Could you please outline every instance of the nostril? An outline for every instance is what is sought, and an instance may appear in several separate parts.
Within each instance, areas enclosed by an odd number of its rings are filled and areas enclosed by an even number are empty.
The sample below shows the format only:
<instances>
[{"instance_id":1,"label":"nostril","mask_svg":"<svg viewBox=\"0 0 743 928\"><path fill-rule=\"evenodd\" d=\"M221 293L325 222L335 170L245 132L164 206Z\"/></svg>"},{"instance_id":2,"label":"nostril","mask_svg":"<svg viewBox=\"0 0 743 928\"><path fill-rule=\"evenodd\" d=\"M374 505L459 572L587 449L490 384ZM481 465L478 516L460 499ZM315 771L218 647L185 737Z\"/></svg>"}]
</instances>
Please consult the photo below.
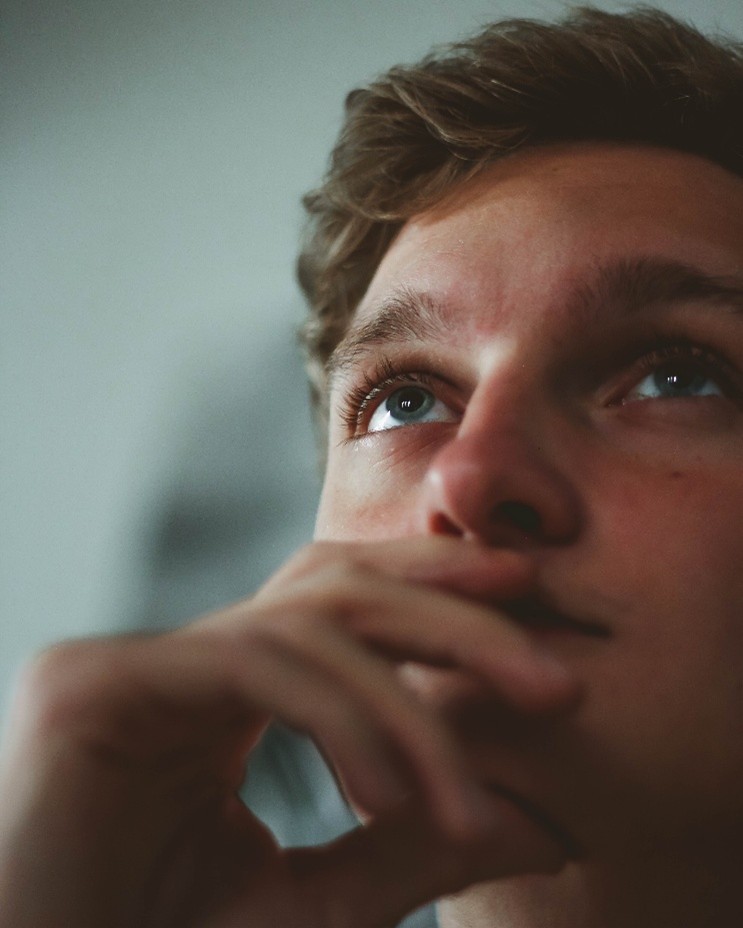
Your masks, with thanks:
<instances>
[{"instance_id":1,"label":"nostril","mask_svg":"<svg viewBox=\"0 0 743 928\"><path fill-rule=\"evenodd\" d=\"M432 517L430 524L430 529L434 534L443 535L447 535L457 537L461 537L465 534L457 525L444 514L439 512Z\"/></svg>"},{"instance_id":2,"label":"nostril","mask_svg":"<svg viewBox=\"0 0 743 928\"><path fill-rule=\"evenodd\" d=\"M495 508L495 519L505 520L520 530L529 533L538 532L542 527L542 518L535 508L528 504L517 501L504 501Z\"/></svg>"}]
</instances>

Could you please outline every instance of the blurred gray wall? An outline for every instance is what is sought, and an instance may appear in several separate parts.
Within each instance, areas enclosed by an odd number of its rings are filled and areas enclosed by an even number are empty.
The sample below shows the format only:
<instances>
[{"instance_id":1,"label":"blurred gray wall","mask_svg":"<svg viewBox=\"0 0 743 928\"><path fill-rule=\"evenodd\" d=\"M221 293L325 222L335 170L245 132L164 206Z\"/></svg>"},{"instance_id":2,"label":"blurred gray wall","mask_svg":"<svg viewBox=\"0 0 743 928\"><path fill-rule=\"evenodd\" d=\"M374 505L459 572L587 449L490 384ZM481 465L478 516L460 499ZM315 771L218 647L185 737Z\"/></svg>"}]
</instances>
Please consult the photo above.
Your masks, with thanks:
<instances>
[{"instance_id":1,"label":"blurred gray wall","mask_svg":"<svg viewBox=\"0 0 743 928\"><path fill-rule=\"evenodd\" d=\"M292 278L302 193L321 176L347 89L397 61L415 59L434 42L452 39L502 15L555 15L563 6L551 0L241 0L56 0L6 0L1 13L0 248L0 713L14 671L28 654L55 638L126 627L137 620L164 625L248 592L309 533L317 488L301 376L293 355L292 336L303 310ZM661 6L704 27L743 35L741 0L665 0Z\"/></svg>"}]
</instances>

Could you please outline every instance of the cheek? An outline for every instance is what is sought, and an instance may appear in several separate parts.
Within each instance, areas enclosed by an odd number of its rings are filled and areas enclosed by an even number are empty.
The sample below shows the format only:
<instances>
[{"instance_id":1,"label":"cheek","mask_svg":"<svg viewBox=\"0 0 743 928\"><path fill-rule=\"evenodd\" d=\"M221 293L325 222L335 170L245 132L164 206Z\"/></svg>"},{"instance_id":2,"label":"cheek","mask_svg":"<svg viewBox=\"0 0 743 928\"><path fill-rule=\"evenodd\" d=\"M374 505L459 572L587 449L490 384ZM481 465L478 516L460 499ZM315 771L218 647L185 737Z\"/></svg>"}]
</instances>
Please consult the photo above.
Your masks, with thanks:
<instances>
[{"instance_id":1,"label":"cheek","mask_svg":"<svg viewBox=\"0 0 743 928\"><path fill-rule=\"evenodd\" d=\"M593 527L605 544L596 543L610 554L602 563L602 587L620 605L614 651L594 677L593 700L587 701L587 725L611 756L615 789L637 799L632 784L639 784L656 805L658 815L675 813L685 804L698 806L699 816L733 806L740 816L740 778L743 773L743 619L740 612L743 595L743 486L731 471L711 473L670 472L645 478L640 485L616 486L611 505L605 496L602 523Z\"/></svg>"},{"instance_id":2,"label":"cheek","mask_svg":"<svg viewBox=\"0 0 743 928\"><path fill-rule=\"evenodd\" d=\"M649 688L677 672L681 686L685 672L693 673L694 659L725 660L740 652L743 623L740 616L743 590L743 482L728 475L668 473L665 478L645 481L642 489L627 487L615 497L613 506L606 505L598 533L603 541L599 547L608 553L602 564L602 588L614 596L625 616L628 643L646 656Z\"/></svg>"},{"instance_id":3,"label":"cheek","mask_svg":"<svg viewBox=\"0 0 743 928\"><path fill-rule=\"evenodd\" d=\"M403 537L420 532L425 478L430 455L421 453L421 448L412 449L410 440L391 437L335 450L329 461L317 516L315 536L319 540L382 540Z\"/></svg>"},{"instance_id":4,"label":"cheek","mask_svg":"<svg viewBox=\"0 0 743 928\"><path fill-rule=\"evenodd\" d=\"M601 534L612 543L618 565L629 565L664 584L714 587L716 575L723 577L728 585L740 575L737 565L743 563L743 483L739 473L728 471L689 472L670 470L663 474L641 474L616 486L597 503L596 510L599 514Z\"/></svg>"}]
</instances>

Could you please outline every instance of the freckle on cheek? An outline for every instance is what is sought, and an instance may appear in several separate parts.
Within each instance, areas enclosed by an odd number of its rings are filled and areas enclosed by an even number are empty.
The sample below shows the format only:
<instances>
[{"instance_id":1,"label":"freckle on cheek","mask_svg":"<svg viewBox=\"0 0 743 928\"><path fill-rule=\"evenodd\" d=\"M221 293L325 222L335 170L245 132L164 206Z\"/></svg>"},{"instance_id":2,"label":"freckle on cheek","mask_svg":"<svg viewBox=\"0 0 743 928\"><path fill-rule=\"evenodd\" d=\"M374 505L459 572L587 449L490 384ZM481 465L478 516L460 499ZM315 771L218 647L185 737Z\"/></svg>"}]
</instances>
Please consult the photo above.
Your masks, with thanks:
<instances>
[{"instance_id":1,"label":"freckle on cheek","mask_svg":"<svg viewBox=\"0 0 743 928\"><path fill-rule=\"evenodd\" d=\"M683 477L683 473L680 471L673 471L671 474L671 478L674 479L678 479Z\"/></svg>"}]
</instances>

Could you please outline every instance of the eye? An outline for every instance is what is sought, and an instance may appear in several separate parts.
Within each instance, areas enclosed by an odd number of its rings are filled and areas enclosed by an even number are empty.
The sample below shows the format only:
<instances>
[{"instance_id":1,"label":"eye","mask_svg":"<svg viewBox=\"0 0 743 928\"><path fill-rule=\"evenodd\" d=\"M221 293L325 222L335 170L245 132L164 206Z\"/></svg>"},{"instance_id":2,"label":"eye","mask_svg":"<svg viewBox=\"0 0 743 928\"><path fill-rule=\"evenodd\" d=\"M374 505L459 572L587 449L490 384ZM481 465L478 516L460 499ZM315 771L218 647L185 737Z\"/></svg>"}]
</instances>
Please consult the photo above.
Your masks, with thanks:
<instances>
[{"instance_id":1,"label":"eye","mask_svg":"<svg viewBox=\"0 0 743 928\"><path fill-rule=\"evenodd\" d=\"M372 413L367 428L368 433L377 432L401 427L408 424L417 424L426 422L453 421L456 417L453 411L429 389L417 384L409 384L392 391Z\"/></svg>"},{"instance_id":2,"label":"eye","mask_svg":"<svg viewBox=\"0 0 743 928\"><path fill-rule=\"evenodd\" d=\"M687 398L709 396L724 396L725 392L718 382L704 371L700 371L697 365L687 362L671 362L662 366L642 379L625 397L624 402L652 399Z\"/></svg>"},{"instance_id":3,"label":"eye","mask_svg":"<svg viewBox=\"0 0 743 928\"><path fill-rule=\"evenodd\" d=\"M410 425L438 422L456 422L460 417L458 407L442 400L442 396L455 396L453 385L447 377L424 370L411 370L409 364L395 362L383 356L367 371L359 372L357 383L345 384L341 381L337 396L336 411L349 441L371 434Z\"/></svg>"},{"instance_id":4,"label":"eye","mask_svg":"<svg viewBox=\"0 0 743 928\"><path fill-rule=\"evenodd\" d=\"M621 404L653 400L680 400L710 397L731 398L736 392L736 379L730 365L715 352L698 345L682 343L677 343L660 347L643 356L633 368L635 379L631 389L623 394L620 400Z\"/></svg>"}]
</instances>

